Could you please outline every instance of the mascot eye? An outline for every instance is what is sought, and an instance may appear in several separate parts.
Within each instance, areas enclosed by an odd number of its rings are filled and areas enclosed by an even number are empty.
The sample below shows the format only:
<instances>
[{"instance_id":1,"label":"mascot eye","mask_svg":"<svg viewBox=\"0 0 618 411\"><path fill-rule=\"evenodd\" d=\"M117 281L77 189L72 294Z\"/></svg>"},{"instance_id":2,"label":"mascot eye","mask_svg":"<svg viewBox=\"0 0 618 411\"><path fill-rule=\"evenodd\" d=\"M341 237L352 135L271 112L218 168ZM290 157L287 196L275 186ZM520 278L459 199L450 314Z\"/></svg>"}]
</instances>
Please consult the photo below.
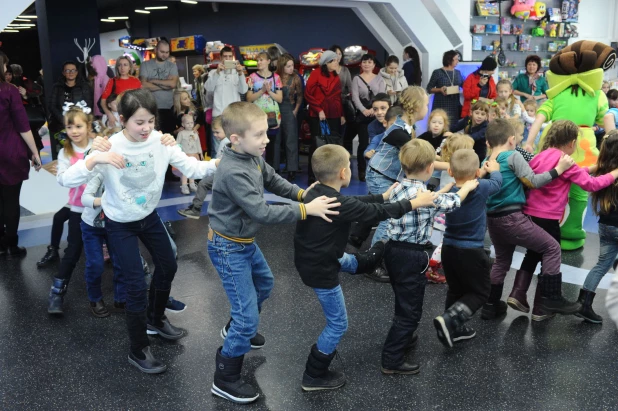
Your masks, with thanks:
<instances>
[{"instance_id":1,"label":"mascot eye","mask_svg":"<svg viewBox=\"0 0 618 411\"><path fill-rule=\"evenodd\" d=\"M142 166L146 166L147 162L146 164L146 161L141 161L140 164Z\"/></svg>"},{"instance_id":2,"label":"mascot eye","mask_svg":"<svg viewBox=\"0 0 618 411\"><path fill-rule=\"evenodd\" d=\"M132 163L128 162L126 163L126 167L132 167Z\"/></svg>"}]
</instances>

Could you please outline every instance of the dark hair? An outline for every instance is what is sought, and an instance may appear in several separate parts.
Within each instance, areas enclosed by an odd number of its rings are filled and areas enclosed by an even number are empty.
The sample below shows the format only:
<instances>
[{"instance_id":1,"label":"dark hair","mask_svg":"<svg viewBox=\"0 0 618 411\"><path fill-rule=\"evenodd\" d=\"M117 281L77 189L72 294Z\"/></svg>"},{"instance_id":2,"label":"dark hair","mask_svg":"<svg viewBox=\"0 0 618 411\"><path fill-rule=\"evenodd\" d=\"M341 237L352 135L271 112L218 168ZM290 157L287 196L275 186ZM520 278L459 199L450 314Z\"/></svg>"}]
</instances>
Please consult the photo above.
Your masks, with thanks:
<instances>
[{"instance_id":1,"label":"dark hair","mask_svg":"<svg viewBox=\"0 0 618 411\"><path fill-rule=\"evenodd\" d=\"M67 65L73 65L77 68L78 68L78 64L74 61L70 60L64 62L62 67L63 71Z\"/></svg>"},{"instance_id":2,"label":"dark hair","mask_svg":"<svg viewBox=\"0 0 618 411\"><path fill-rule=\"evenodd\" d=\"M455 50L448 50L450 51L446 51L443 55L442 62L444 67L445 66L446 67L451 65L454 58L459 55L459 52Z\"/></svg>"},{"instance_id":3,"label":"dark hair","mask_svg":"<svg viewBox=\"0 0 618 411\"><path fill-rule=\"evenodd\" d=\"M8 65L9 61L8 56L7 58L6 54L1 51L0 52L0 83L2 83L6 82L4 74L5 74L5 70L3 66Z\"/></svg>"},{"instance_id":4,"label":"dark hair","mask_svg":"<svg viewBox=\"0 0 618 411\"><path fill-rule=\"evenodd\" d=\"M344 49L340 46L336 44L334 44L328 49L336 53L338 49L340 51L343 56L344 52Z\"/></svg>"},{"instance_id":5,"label":"dark hair","mask_svg":"<svg viewBox=\"0 0 618 411\"><path fill-rule=\"evenodd\" d=\"M391 107L390 107L386 114L385 119L388 123L389 122L393 119L403 115L405 113L402 107L400 106L393 106Z\"/></svg>"},{"instance_id":6,"label":"dark hair","mask_svg":"<svg viewBox=\"0 0 618 411\"><path fill-rule=\"evenodd\" d=\"M143 89L133 89L123 93L118 108L119 115L122 115L125 121L129 119L141 108L143 108L156 117L158 111L156 101L153 95L149 90Z\"/></svg>"},{"instance_id":7,"label":"dark hair","mask_svg":"<svg viewBox=\"0 0 618 411\"><path fill-rule=\"evenodd\" d=\"M529 62L533 62L537 64L537 71L541 69L542 66L540 57L536 55L530 55L526 57L525 61L525 65L526 67Z\"/></svg>"},{"instance_id":8,"label":"dark hair","mask_svg":"<svg viewBox=\"0 0 618 411\"><path fill-rule=\"evenodd\" d=\"M388 67L391 63L395 63L399 65L399 58L394 55L392 55L388 57L385 63L385 66Z\"/></svg>"},{"instance_id":9,"label":"dark hair","mask_svg":"<svg viewBox=\"0 0 618 411\"><path fill-rule=\"evenodd\" d=\"M547 133L542 149L545 150L553 147L558 148L566 145L578 138L580 130L576 124L569 120L557 120L551 124Z\"/></svg>"},{"instance_id":10,"label":"dark hair","mask_svg":"<svg viewBox=\"0 0 618 411\"><path fill-rule=\"evenodd\" d=\"M488 124L485 135L486 140L490 147L493 148L505 144L508 140L508 138L515 135L515 131L510 121L506 119L497 118Z\"/></svg>"},{"instance_id":11,"label":"dark hair","mask_svg":"<svg viewBox=\"0 0 618 411\"><path fill-rule=\"evenodd\" d=\"M164 37L163 37L159 39L157 43L157 49L159 45L166 44L169 48L170 44L169 41Z\"/></svg>"},{"instance_id":12,"label":"dark hair","mask_svg":"<svg viewBox=\"0 0 618 411\"><path fill-rule=\"evenodd\" d=\"M12 71L13 74L18 77L23 75L23 70L20 64L11 64L10 67Z\"/></svg>"},{"instance_id":13,"label":"dark hair","mask_svg":"<svg viewBox=\"0 0 618 411\"><path fill-rule=\"evenodd\" d=\"M321 73L326 77L330 77L330 76L332 73L335 77L339 75L337 73L336 71L330 72L328 69L327 64L324 64L320 66Z\"/></svg>"},{"instance_id":14,"label":"dark hair","mask_svg":"<svg viewBox=\"0 0 618 411\"><path fill-rule=\"evenodd\" d=\"M113 93L111 94L110 94L106 100L106 104L109 109L111 110L110 104L115 101L118 97L118 95Z\"/></svg>"},{"instance_id":15,"label":"dark hair","mask_svg":"<svg viewBox=\"0 0 618 411\"><path fill-rule=\"evenodd\" d=\"M610 89L607 93L607 99L610 100L618 100L618 90L616 89Z\"/></svg>"},{"instance_id":16,"label":"dark hair","mask_svg":"<svg viewBox=\"0 0 618 411\"><path fill-rule=\"evenodd\" d=\"M603 140L597 162L598 169L596 175L599 176L610 172L618 167L618 130L611 130ZM591 193L593 210L597 214L608 214L612 213L612 208L616 207L618 203L618 185L612 184L604 189Z\"/></svg>"},{"instance_id":17,"label":"dark hair","mask_svg":"<svg viewBox=\"0 0 618 411\"><path fill-rule=\"evenodd\" d=\"M374 102L386 102L389 104L389 108L392 105L390 96L388 94L384 93L379 93L375 95L371 102L372 106Z\"/></svg>"},{"instance_id":18,"label":"dark hair","mask_svg":"<svg viewBox=\"0 0 618 411\"><path fill-rule=\"evenodd\" d=\"M416 48L411 46L407 46L404 51L412 61L413 68L412 79L412 83L408 85L415 85L420 86L422 79L422 73L420 65L420 58L418 52Z\"/></svg>"},{"instance_id":19,"label":"dark hair","mask_svg":"<svg viewBox=\"0 0 618 411\"><path fill-rule=\"evenodd\" d=\"M373 55L369 54L364 54L361 58L361 62L367 61L369 60L373 61L374 64L377 64L377 60L376 59Z\"/></svg>"},{"instance_id":20,"label":"dark hair","mask_svg":"<svg viewBox=\"0 0 618 411\"><path fill-rule=\"evenodd\" d=\"M234 52L232 48L228 46L224 46L220 51L220 54L222 57L223 53L228 52L234 54Z\"/></svg>"},{"instance_id":21,"label":"dark hair","mask_svg":"<svg viewBox=\"0 0 618 411\"><path fill-rule=\"evenodd\" d=\"M282 54L279 49L275 46L272 46L267 49L267 52L270 58L271 62L273 61L271 60L278 60L278 59Z\"/></svg>"}]
</instances>

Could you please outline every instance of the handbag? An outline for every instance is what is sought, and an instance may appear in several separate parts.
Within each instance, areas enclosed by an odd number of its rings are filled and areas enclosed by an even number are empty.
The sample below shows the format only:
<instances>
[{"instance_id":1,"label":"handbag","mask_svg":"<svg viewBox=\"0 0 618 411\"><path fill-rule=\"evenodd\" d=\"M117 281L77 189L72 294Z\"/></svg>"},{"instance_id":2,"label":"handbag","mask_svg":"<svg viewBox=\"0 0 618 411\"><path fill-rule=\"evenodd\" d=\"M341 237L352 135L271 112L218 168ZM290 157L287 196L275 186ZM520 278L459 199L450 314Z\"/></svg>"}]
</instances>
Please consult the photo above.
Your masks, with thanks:
<instances>
[{"instance_id":1,"label":"handbag","mask_svg":"<svg viewBox=\"0 0 618 411\"><path fill-rule=\"evenodd\" d=\"M367 88L369 93L369 99L363 98L359 98L361 102L366 109L371 109L371 103L374 98L374 94L368 83L359 75L357 77L364 83ZM357 110L356 115L356 123L361 124L368 124L375 119L372 117L367 117L359 110Z\"/></svg>"},{"instance_id":2,"label":"handbag","mask_svg":"<svg viewBox=\"0 0 618 411\"><path fill-rule=\"evenodd\" d=\"M262 96L253 102L266 113L268 122L268 128L271 129L279 127L281 120L281 115L278 103L271 97L267 96L265 99L263 94ZM274 74L273 76L272 86L274 87Z\"/></svg>"},{"instance_id":3,"label":"handbag","mask_svg":"<svg viewBox=\"0 0 618 411\"><path fill-rule=\"evenodd\" d=\"M116 94L116 77L112 78L113 82L112 90L110 96ZM101 96L97 102L97 105L101 113L105 113L105 112L101 103L102 98Z\"/></svg>"},{"instance_id":4,"label":"handbag","mask_svg":"<svg viewBox=\"0 0 618 411\"><path fill-rule=\"evenodd\" d=\"M343 145L342 137L338 134L333 134L330 129L328 122L324 120L325 121L320 121L321 133L320 135L316 136L316 145L318 148L324 145L329 144Z\"/></svg>"}]
</instances>

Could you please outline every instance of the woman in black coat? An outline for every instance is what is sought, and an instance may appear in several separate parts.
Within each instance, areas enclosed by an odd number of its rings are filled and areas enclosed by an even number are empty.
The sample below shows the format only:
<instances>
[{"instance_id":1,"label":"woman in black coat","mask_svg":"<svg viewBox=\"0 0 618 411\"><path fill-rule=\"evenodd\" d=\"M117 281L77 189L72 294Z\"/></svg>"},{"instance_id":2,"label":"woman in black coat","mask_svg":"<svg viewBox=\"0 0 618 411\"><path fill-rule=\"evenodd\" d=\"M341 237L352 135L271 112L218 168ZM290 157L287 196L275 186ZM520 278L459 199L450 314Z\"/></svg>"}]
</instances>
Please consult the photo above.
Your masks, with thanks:
<instances>
[{"instance_id":1,"label":"woman in black coat","mask_svg":"<svg viewBox=\"0 0 618 411\"><path fill-rule=\"evenodd\" d=\"M93 91L87 82L80 77L78 72L77 63L70 61L66 61L63 65L62 77L54 85L52 90L49 108L50 118L50 134L53 138L54 134L64 128L63 119L63 107L66 102L77 103L81 101L85 101L88 107L93 108L93 102L94 98Z\"/></svg>"}]
</instances>

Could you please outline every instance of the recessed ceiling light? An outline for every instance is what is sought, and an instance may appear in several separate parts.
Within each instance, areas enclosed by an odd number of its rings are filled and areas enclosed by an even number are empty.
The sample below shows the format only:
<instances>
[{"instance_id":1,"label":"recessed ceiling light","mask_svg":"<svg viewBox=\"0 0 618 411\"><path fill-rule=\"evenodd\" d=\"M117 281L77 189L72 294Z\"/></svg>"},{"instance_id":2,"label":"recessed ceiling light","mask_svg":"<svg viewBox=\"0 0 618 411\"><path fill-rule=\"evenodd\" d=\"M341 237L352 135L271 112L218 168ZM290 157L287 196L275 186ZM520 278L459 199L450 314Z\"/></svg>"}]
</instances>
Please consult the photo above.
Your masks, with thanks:
<instances>
[{"instance_id":1,"label":"recessed ceiling light","mask_svg":"<svg viewBox=\"0 0 618 411\"><path fill-rule=\"evenodd\" d=\"M109 20L127 20L130 18L126 16L118 16L116 17L108 17Z\"/></svg>"},{"instance_id":2,"label":"recessed ceiling light","mask_svg":"<svg viewBox=\"0 0 618 411\"><path fill-rule=\"evenodd\" d=\"M30 22L31 20L31 19L15 18L14 21L19 21Z\"/></svg>"},{"instance_id":3,"label":"recessed ceiling light","mask_svg":"<svg viewBox=\"0 0 618 411\"><path fill-rule=\"evenodd\" d=\"M33 24L20 24L17 26L24 27L34 27L37 25Z\"/></svg>"},{"instance_id":4,"label":"recessed ceiling light","mask_svg":"<svg viewBox=\"0 0 618 411\"><path fill-rule=\"evenodd\" d=\"M32 18L36 19L38 17L35 15L21 15L17 17L22 18Z\"/></svg>"},{"instance_id":5,"label":"recessed ceiling light","mask_svg":"<svg viewBox=\"0 0 618 411\"><path fill-rule=\"evenodd\" d=\"M150 14L150 11L136 9L135 12L137 13L146 14Z\"/></svg>"},{"instance_id":6,"label":"recessed ceiling light","mask_svg":"<svg viewBox=\"0 0 618 411\"><path fill-rule=\"evenodd\" d=\"M192 4L196 4L199 2L192 0L181 0L182 3Z\"/></svg>"},{"instance_id":7,"label":"recessed ceiling light","mask_svg":"<svg viewBox=\"0 0 618 411\"><path fill-rule=\"evenodd\" d=\"M19 33L19 30L9 29L5 30L1 31L3 32L12 33Z\"/></svg>"},{"instance_id":8,"label":"recessed ceiling light","mask_svg":"<svg viewBox=\"0 0 618 411\"><path fill-rule=\"evenodd\" d=\"M11 27L15 27L19 26L19 24L9 23L11 24L7 24L7 26Z\"/></svg>"},{"instance_id":9,"label":"recessed ceiling light","mask_svg":"<svg viewBox=\"0 0 618 411\"><path fill-rule=\"evenodd\" d=\"M107 22L111 23L116 21L115 20L107 19L99 19L103 22Z\"/></svg>"},{"instance_id":10,"label":"recessed ceiling light","mask_svg":"<svg viewBox=\"0 0 618 411\"><path fill-rule=\"evenodd\" d=\"M168 6L157 6L153 7L145 7L145 10L161 10L168 9Z\"/></svg>"}]
</instances>

